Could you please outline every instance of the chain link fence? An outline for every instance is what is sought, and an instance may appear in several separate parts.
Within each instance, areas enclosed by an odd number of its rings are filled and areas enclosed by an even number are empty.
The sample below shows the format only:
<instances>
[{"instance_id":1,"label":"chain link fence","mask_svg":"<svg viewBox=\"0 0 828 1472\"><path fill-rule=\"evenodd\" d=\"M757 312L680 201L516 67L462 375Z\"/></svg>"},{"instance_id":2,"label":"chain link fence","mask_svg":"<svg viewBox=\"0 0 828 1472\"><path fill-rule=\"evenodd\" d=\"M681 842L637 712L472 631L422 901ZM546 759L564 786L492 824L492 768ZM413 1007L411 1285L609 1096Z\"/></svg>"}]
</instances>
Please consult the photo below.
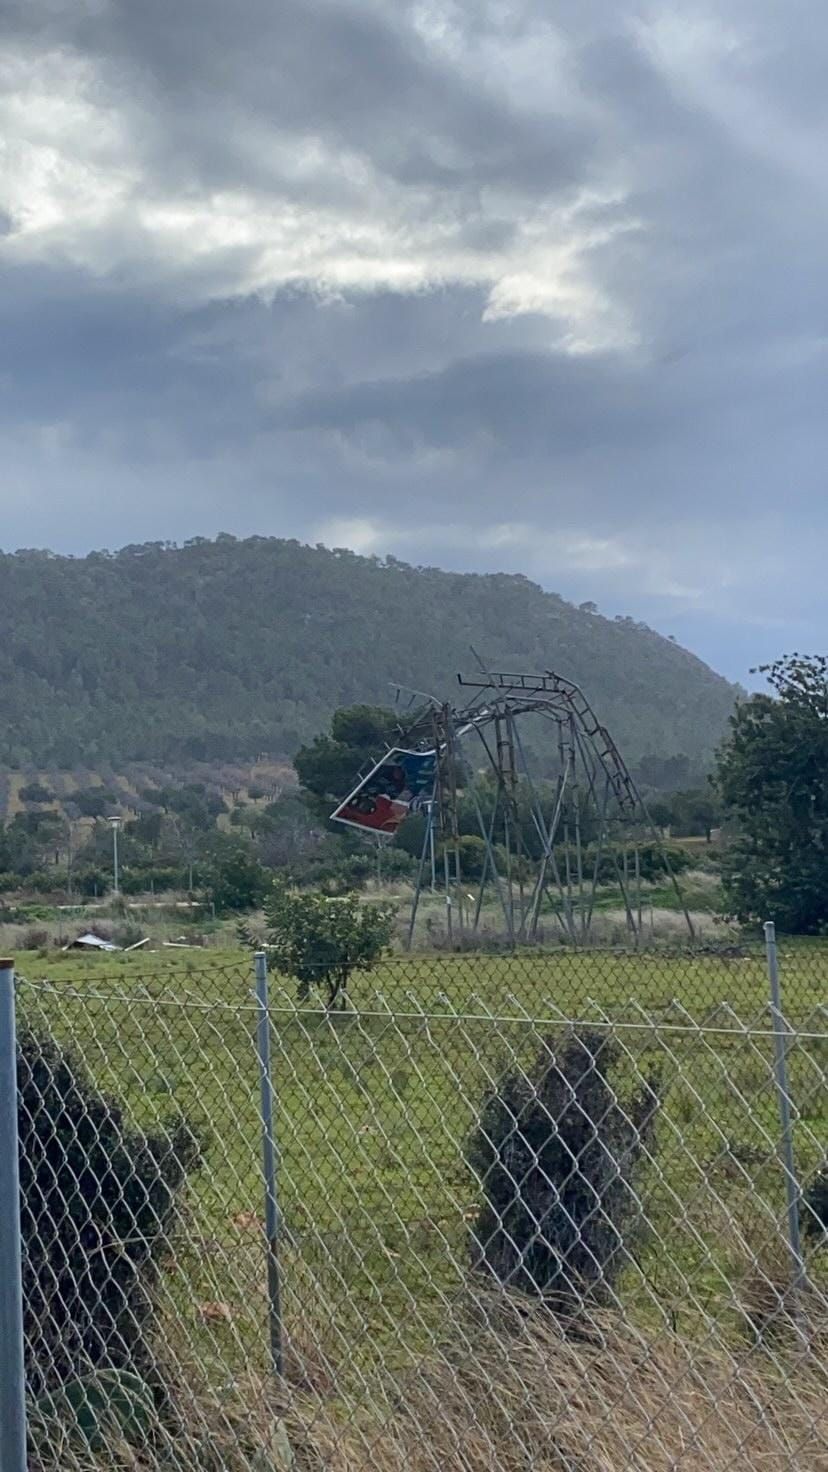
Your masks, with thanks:
<instances>
[{"instance_id":1,"label":"chain link fence","mask_svg":"<svg viewBox=\"0 0 828 1472\"><path fill-rule=\"evenodd\" d=\"M16 1097L0 1093L0 1157L19 1160L19 1183L0 1173L0 1410L4 1471L21 1472L22 1409L27 1413L28 1466L35 1469L365 1469L565 1469L569 1472L828 1468L828 948L781 946L776 997L770 949L398 956L353 982L341 1009L305 1001L264 955L228 962L207 954L87 959L53 977L15 977L16 1028L0 1013L0 1058L16 1068ZM22 1356L15 1332L14 1275L22 1279Z\"/></svg>"}]
</instances>

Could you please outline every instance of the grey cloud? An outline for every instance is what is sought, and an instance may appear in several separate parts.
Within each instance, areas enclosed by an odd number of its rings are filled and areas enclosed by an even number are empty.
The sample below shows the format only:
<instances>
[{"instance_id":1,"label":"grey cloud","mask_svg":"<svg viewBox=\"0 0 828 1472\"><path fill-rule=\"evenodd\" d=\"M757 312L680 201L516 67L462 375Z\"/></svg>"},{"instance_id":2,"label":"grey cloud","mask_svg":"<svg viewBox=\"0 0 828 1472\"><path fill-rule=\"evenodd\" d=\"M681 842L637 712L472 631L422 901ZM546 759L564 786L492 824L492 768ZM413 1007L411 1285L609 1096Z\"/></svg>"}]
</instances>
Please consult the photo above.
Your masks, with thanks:
<instances>
[{"instance_id":1,"label":"grey cloud","mask_svg":"<svg viewBox=\"0 0 828 1472\"><path fill-rule=\"evenodd\" d=\"M247 0L240 8L215 0L182 0L171 6L163 0L113 0L98 7L34 5L33 13L17 9L17 32L48 36L98 60L113 91L127 83L135 99L147 105L145 146L154 146L157 166L183 178L194 173L203 181L264 182L273 177L266 161L268 131L295 136L315 135L368 156L379 170L404 184L467 191L495 182L513 189L547 192L573 185L581 177L590 142L581 128L555 111L554 101L538 115L509 106L500 96L465 79L426 48L394 6L375 6L338 0Z\"/></svg>"},{"instance_id":2,"label":"grey cloud","mask_svg":"<svg viewBox=\"0 0 828 1472\"><path fill-rule=\"evenodd\" d=\"M231 280L234 249L242 277L246 246L228 246L221 267L196 250L177 266L184 291L156 285L151 266L131 277L112 241L113 269L93 275L55 260L15 265L0 303L0 425L4 456L4 541L72 547L227 529L313 537L325 523L367 519L398 555L456 565L523 568L564 592L647 617L690 641L738 675L755 636L760 658L786 642L786 626L800 648L824 633L821 566L813 550L828 534L822 467L828 454L824 407L828 335L824 247L828 194L816 164L826 121L822 76L828 53L828 20L816 0L780 12L764 0L737 0L727 22L747 37L704 87L690 37L668 66L647 50L635 25L641 9L611 0L561 0L551 16L540 0L506 11L470 0L451 9L468 38L468 66L428 46L412 27L410 6L258 0L119 4L6 7L11 42L33 48L59 44L90 60L104 97L120 99L132 147L147 165L146 187L187 199L228 184L264 190L283 202L359 210L360 182L325 170L308 180L291 178L269 147L314 135L363 158L411 196L410 211L445 219L446 234L481 255L511 252L520 236L510 201L522 195L541 206L593 188L578 225L596 238L586 250L585 285L629 315L639 342L579 356L563 349L568 324L539 313L485 320L488 287L457 284L438 262L428 290L342 291L336 300L299 287L228 300L210 287L211 273ZM473 73L475 47L496 44L508 25L528 41L545 25L558 28L583 105L567 116L553 95L514 100ZM555 534L622 543L630 562L579 571L555 552ZM702 6L653 5L648 12L680 22L710 15ZM643 558L659 569L664 592L643 588ZM515 524L515 537L486 546L481 532ZM136 220L129 250L139 263L148 247ZM671 584L704 590L698 602L668 591ZM602 236L625 213L638 228ZM770 611L783 629L753 635Z\"/></svg>"}]
</instances>

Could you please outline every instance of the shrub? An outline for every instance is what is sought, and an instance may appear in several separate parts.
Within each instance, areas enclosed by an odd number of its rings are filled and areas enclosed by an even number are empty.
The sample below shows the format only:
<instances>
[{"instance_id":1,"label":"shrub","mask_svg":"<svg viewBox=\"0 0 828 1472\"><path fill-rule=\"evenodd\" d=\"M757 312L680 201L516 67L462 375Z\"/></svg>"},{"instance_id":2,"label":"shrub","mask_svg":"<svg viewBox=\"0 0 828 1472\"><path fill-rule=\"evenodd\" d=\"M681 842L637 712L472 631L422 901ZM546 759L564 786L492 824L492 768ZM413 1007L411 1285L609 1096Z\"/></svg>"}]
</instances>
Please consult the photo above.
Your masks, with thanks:
<instances>
[{"instance_id":1,"label":"shrub","mask_svg":"<svg viewBox=\"0 0 828 1472\"><path fill-rule=\"evenodd\" d=\"M616 1050L604 1034L571 1035L562 1048L556 1039L548 1039L529 1075L520 1069L507 1073L484 1104L480 1120L469 1144L468 1159L482 1186L484 1200L473 1226L473 1264L506 1286L545 1298L558 1313L573 1314L587 1302L607 1298L627 1261L638 1221L636 1178L653 1129L658 1104L654 1078L646 1081L637 1096L621 1104L607 1074Z\"/></svg>"},{"instance_id":2,"label":"shrub","mask_svg":"<svg viewBox=\"0 0 828 1472\"><path fill-rule=\"evenodd\" d=\"M21 949L32 951L45 949L49 944L50 937L47 929L41 926L31 925L26 927L19 941Z\"/></svg>"},{"instance_id":3,"label":"shrub","mask_svg":"<svg viewBox=\"0 0 828 1472\"><path fill-rule=\"evenodd\" d=\"M179 891L186 888L187 877L181 866L165 865L152 865L144 867L133 866L121 875L121 892L130 895L143 895L153 890L157 893L171 891Z\"/></svg>"},{"instance_id":4,"label":"shrub","mask_svg":"<svg viewBox=\"0 0 828 1472\"><path fill-rule=\"evenodd\" d=\"M804 1235L828 1246L828 1161L826 1161L816 1173L804 1194L801 1214Z\"/></svg>"},{"instance_id":5,"label":"shrub","mask_svg":"<svg viewBox=\"0 0 828 1472\"><path fill-rule=\"evenodd\" d=\"M110 790L99 786L75 791L72 795L72 800L81 815L96 818L107 816L118 803L119 799L118 795Z\"/></svg>"},{"instance_id":6,"label":"shrub","mask_svg":"<svg viewBox=\"0 0 828 1472\"><path fill-rule=\"evenodd\" d=\"M108 891L112 881L112 875L99 867L92 866L77 870L73 873L73 886L77 894L84 898L90 898L105 895Z\"/></svg>"},{"instance_id":7,"label":"shrub","mask_svg":"<svg viewBox=\"0 0 828 1472\"><path fill-rule=\"evenodd\" d=\"M53 802L55 795L50 789L40 782L36 780L22 786L19 790L19 797L22 802L28 803L41 804Z\"/></svg>"},{"instance_id":8,"label":"shrub","mask_svg":"<svg viewBox=\"0 0 828 1472\"><path fill-rule=\"evenodd\" d=\"M643 881L658 884L670 882L665 862L667 856L673 874L679 875L696 863L693 857L678 844L645 842L638 845L640 877ZM584 872L591 877L597 856L598 862L598 883L617 886L619 873L623 875L624 863L624 846L615 844L598 849L595 845L586 845L583 855ZM634 849L630 844L627 850L627 881L631 887L635 882ZM557 854L559 867L563 870L566 862L565 850L560 848Z\"/></svg>"},{"instance_id":9,"label":"shrub","mask_svg":"<svg viewBox=\"0 0 828 1472\"><path fill-rule=\"evenodd\" d=\"M151 1136L130 1129L118 1104L97 1091L79 1063L52 1040L24 1032L18 1046L19 1134L24 1303L28 1386L34 1395L52 1391L95 1368L132 1369L145 1374L152 1364L147 1340L161 1256L174 1220L177 1194L199 1157L199 1144L185 1121Z\"/></svg>"},{"instance_id":10,"label":"shrub","mask_svg":"<svg viewBox=\"0 0 828 1472\"><path fill-rule=\"evenodd\" d=\"M58 880L54 871L33 871L25 877L22 883L22 888L29 892L44 895L50 895L62 888L62 882Z\"/></svg>"},{"instance_id":11,"label":"shrub","mask_svg":"<svg viewBox=\"0 0 828 1472\"><path fill-rule=\"evenodd\" d=\"M277 889L265 908L269 926L268 941L280 969L297 980L299 1000L307 1000L314 985L325 985L328 993L327 1003L330 1008L344 995L352 972L370 970L379 960L390 943L393 926L394 910L390 906L362 904L356 894L334 899L322 895Z\"/></svg>"},{"instance_id":12,"label":"shrub","mask_svg":"<svg viewBox=\"0 0 828 1472\"><path fill-rule=\"evenodd\" d=\"M219 914L236 913L256 908L263 902L270 880L268 873L249 850L242 844L229 840L217 845L206 866L206 895Z\"/></svg>"}]
</instances>

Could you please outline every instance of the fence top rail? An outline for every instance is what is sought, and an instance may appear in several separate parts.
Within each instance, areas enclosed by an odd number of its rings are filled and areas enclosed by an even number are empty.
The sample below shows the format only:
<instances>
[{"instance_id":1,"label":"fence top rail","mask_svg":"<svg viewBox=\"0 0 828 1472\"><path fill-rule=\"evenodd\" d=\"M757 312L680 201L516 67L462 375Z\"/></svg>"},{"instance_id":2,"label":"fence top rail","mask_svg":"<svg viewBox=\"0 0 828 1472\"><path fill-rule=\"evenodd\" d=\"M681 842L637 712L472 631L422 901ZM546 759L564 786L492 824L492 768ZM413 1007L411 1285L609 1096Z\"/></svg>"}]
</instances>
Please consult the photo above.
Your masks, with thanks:
<instances>
[{"instance_id":1,"label":"fence top rail","mask_svg":"<svg viewBox=\"0 0 828 1472\"><path fill-rule=\"evenodd\" d=\"M487 947L483 945L390 952L383 959L383 965L410 968L448 963L457 964L495 963L543 967L553 962L580 964L586 958L655 963L668 960L733 962L763 960L766 954L766 942L761 938L750 938L725 942L655 941L637 946L594 943L579 946L563 940L550 944ZM59 953L64 961L95 962L126 967L145 965L150 956L155 970L163 967L175 971L213 968L220 970L254 953L248 946L217 947L175 943L150 950L116 951L105 956L68 948ZM828 946L823 938L777 936L775 944L780 955L803 961L822 960L828 967ZM271 962L278 962L278 950L263 940L257 948L266 954Z\"/></svg>"},{"instance_id":2,"label":"fence top rail","mask_svg":"<svg viewBox=\"0 0 828 1472\"><path fill-rule=\"evenodd\" d=\"M650 1009L633 997L618 1001L611 1009L587 997L573 1009L556 1005L550 998L543 998L543 1008L529 1008L513 995L507 994L501 999L515 1010L492 1009L480 998L471 994L462 1008L454 1007L449 997L430 998L432 1006L424 1006L414 992L406 992L407 1006L393 1005L379 989L366 1000L338 1012L312 1003L288 1002L284 997L271 999L268 1010L272 1018L326 1021L333 1029L346 1021L417 1022L432 1025L458 1023L527 1026L537 1030L549 1027L595 1027L623 1031L772 1038L775 1030L771 1021L761 1021L772 1012L767 1002L757 1008L752 1018L746 1019L728 1002L719 1002L702 1017L695 1015L677 999ZM250 986L247 997L229 1001L205 999L192 995L173 997L145 993L79 988L71 984L29 979L18 975L16 979L19 992L67 1001L206 1014L257 1015L262 1009ZM828 1008L820 1005L801 1021L787 1024L790 1040L828 1040ZM435 1010L434 1001L440 1002L441 1010Z\"/></svg>"}]
</instances>

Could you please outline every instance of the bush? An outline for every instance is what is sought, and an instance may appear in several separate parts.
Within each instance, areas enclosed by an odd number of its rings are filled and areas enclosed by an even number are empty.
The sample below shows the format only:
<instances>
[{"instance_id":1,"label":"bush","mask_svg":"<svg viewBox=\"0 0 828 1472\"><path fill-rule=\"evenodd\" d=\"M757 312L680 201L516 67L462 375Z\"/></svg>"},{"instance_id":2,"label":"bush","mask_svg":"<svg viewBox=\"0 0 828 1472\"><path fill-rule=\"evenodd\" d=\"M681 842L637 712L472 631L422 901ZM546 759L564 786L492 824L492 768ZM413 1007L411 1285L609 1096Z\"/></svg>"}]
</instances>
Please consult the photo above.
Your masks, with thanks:
<instances>
[{"instance_id":1,"label":"bush","mask_svg":"<svg viewBox=\"0 0 828 1472\"><path fill-rule=\"evenodd\" d=\"M84 898L90 898L107 894L112 882L112 875L97 867L89 867L74 871L73 877L73 888L78 895Z\"/></svg>"},{"instance_id":2,"label":"bush","mask_svg":"<svg viewBox=\"0 0 828 1472\"><path fill-rule=\"evenodd\" d=\"M804 1194L803 1203L800 1213L804 1235L813 1239L819 1243L828 1245L828 1161L825 1162L814 1176Z\"/></svg>"},{"instance_id":3,"label":"bush","mask_svg":"<svg viewBox=\"0 0 828 1472\"><path fill-rule=\"evenodd\" d=\"M666 855L673 873L679 875L695 864L694 858L678 844L645 842L639 845L639 870L641 879L646 882L661 884L669 883L669 876L664 860ZM607 885L617 885L619 872L623 877L624 863L624 845L615 844L610 846L603 846L599 852L595 845L585 846L583 857L584 872L591 878L596 858L598 858L598 882ZM635 869L634 848L631 844L627 850L627 881L629 886L635 886ZM566 861L565 851L561 848L556 851L559 867L563 871Z\"/></svg>"},{"instance_id":4,"label":"bush","mask_svg":"<svg viewBox=\"0 0 828 1472\"><path fill-rule=\"evenodd\" d=\"M18 1045L19 1134L24 1303L28 1387L34 1396L53 1390L100 1366L146 1373L152 1365L147 1336L153 1310L153 1291L175 1213L176 1196L199 1157L199 1144L185 1121L151 1136L130 1129L118 1104L98 1092L80 1065L50 1039L24 1033Z\"/></svg>"},{"instance_id":5,"label":"bush","mask_svg":"<svg viewBox=\"0 0 828 1472\"><path fill-rule=\"evenodd\" d=\"M47 787L37 780L20 787L18 796L22 802L40 804L53 802L55 794Z\"/></svg>"},{"instance_id":6,"label":"bush","mask_svg":"<svg viewBox=\"0 0 828 1472\"><path fill-rule=\"evenodd\" d=\"M130 866L121 876L121 890L123 894L136 895L143 895L153 890L157 893L181 891L186 888L187 876L181 865L175 866L153 865L142 868Z\"/></svg>"},{"instance_id":7,"label":"bush","mask_svg":"<svg viewBox=\"0 0 828 1472\"><path fill-rule=\"evenodd\" d=\"M219 914L237 913L256 908L262 903L269 887L271 877L246 846L228 841L221 844L211 856L206 867L206 896Z\"/></svg>"},{"instance_id":8,"label":"bush","mask_svg":"<svg viewBox=\"0 0 828 1472\"><path fill-rule=\"evenodd\" d=\"M293 892L277 888L265 908L269 926L268 944L280 969L297 980L299 1001L307 1000L316 984L327 988L327 1006L333 1007L338 998L343 998L353 971L369 971L380 959L391 942L394 914L393 906L362 904L356 894L334 899L320 894Z\"/></svg>"},{"instance_id":9,"label":"bush","mask_svg":"<svg viewBox=\"0 0 828 1472\"><path fill-rule=\"evenodd\" d=\"M622 1105L607 1075L616 1054L612 1044L602 1033L571 1036L561 1050L558 1040L548 1039L530 1074L517 1070L507 1073L483 1106L480 1122L469 1143L468 1160L482 1185L484 1200L473 1227L473 1264L508 1287L545 1299L554 1310L570 1316L587 1303L612 1296L612 1289L629 1258L638 1218L636 1178L652 1134L658 1104L654 1079L647 1081L636 1096Z\"/></svg>"},{"instance_id":10,"label":"bush","mask_svg":"<svg viewBox=\"0 0 828 1472\"><path fill-rule=\"evenodd\" d=\"M336 853L324 854L318 859L313 859L305 865L295 866L295 877L299 883L317 888L329 895L345 896L363 887L376 873L376 857L367 850L351 855Z\"/></svg>"},{"instance_id":11,"label":"bush","mask_svg":"<svg viewBox=\"0 0 828 1472\"><path fill-rule=\"evenodd\" d=\"M54 871L34 871L26 877L24 886L26 890L34 893L50 895L63 888L63 876L58 877Z\"/></svg>"},{"instance_id":12,"label":"bush","mask_svg":"<svg viewBox=\"0 0 828 1472\"><path fill-rule=\"evenodd\" d=\"M48 947L50 938L48 930L43 927L32 925L26 928L20 938L20 948L29 951L35 951L44 949Z\"/></svg>"},{"instance_id":13,"label":"bush","mask_svg":"<svg viewBox=\"0 0 828 1472\"><path fill-rule=\"evenodd\" d=\"M117 806L119 799L117 794L102 787L94 787L75 791L72 795L72 801L82 816L98 818L105 817Z\"/></svg>"}]
</instances>

